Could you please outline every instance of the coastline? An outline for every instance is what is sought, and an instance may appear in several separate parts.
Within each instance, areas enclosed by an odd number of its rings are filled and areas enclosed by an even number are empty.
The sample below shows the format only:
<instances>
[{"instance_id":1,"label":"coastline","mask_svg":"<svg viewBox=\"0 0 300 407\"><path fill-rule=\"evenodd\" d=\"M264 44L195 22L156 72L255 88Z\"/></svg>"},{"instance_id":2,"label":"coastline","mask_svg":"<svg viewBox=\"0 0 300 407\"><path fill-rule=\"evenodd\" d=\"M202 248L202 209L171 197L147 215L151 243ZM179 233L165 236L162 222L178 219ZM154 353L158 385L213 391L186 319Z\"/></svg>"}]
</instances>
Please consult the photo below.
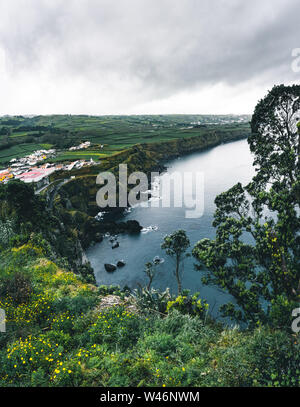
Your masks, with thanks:
<instances>
[{"instance_id":1,"label":"coastline","mask_svg":"<svg viewBox=\"0 0 300 407\"><path fill-rule=\"evenodd\" d=\"M51 211L59 217L63 225L63 229L70 237L67 253L67 257L72 266L81 274L87 274L95 281L94 271L87 260L86 251L94 242L101 242L105 234L138 233L142 228L138 222L131 223L110 221L106 222L96 220L95 217L101 209L97 206L95 198L99 188L96 182L97 175L101 172L108 171L114 173L118 182L119 164L126 164L129 174L135 171L140 171L146 173L150 183L150 175L152 171L162 172L166 170L165 164L172 159L199 151L203 151L224 143L246 139L250 133L250 128L240 132L230 133L223 131L216 131L203 135L180 139L173 139L169 141L138 144L102 160L99 165L86 168L78 169L67 172L54 173L50 180L52 182L68 177L70 181L62 185L53 200ZM122 211L127 208L113 208L111 212ZM65 253L64 244L62 249ZM45 195L47 200L47 191ZM72 241L72 249L70 246Z\"/></svg>"},{"instance_id":2,"label":"coastline","mask_svg":"<svg viewBox=\"0 0 300 407\"><path fill-rule=\"evenodd\" d=\"M148 174L152 171L158 171L162 173L167 170L166 163L170 160L197 152L208 150L221 144L229 143L235 141L241 140L247 138L247 136L244 136L236 138L216 141L205 143L205 145L198 146L187 151L183 149L179 149L175 154L173 150L167 154L163 154L159 153L160 159L152 166L151 166L147 172ZM127 233L139 233L143 225L141 225L136 221L136 226L135 230L129 230L126 226L126 222L116 222L112 221L108 222L104 222L100 223L98 220L99 225L99 229L102 229L102 233L100 238L91 241L89 245L84 250L88 250L89 247L97 242L102 242L103 236L107 233L111 234L111 235ZM124 208L123 207L121 211L119 207L114 213L122 212L128 208ZM138 147L147 151L147 146L142 145ZM164 146L168 146L171 143L167 142ZM135 148L134 153L136 154L139 149L137 151Z\"/></svg>"}]
</instances>

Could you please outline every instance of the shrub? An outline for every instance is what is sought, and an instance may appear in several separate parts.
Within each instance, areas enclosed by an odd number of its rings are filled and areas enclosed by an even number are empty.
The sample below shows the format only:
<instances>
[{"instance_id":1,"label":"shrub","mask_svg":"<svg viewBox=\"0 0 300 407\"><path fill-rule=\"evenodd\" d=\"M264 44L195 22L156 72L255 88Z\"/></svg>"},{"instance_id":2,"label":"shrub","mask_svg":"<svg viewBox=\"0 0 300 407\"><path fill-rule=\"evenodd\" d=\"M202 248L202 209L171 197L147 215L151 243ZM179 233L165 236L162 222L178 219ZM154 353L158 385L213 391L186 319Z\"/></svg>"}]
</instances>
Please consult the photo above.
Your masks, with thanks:
<instances>
[{"instance_id":1,"label":"shrub","mask_svg":"<svg viewBox=\"0 0 300 407\"><path fill-rule=\"evenodd\" d=\"M145 351L150 349L155 351L158 354L162 356L168 356L173 353L175 353L177 348L177 344L175 339L174 336L169 334L160 332L157 332L153 334L154 335L144 337L142 341L142 347Z\"/></svg>"},{"instance_id":2,"label":"shrub","mask_svg":"<svg viewBox=\"0 0 300 407\"><path fill-rule=\"evenodd\" d=\"M32 293L33 289L31 279L29 275L23 272L17 271L7 275L0 283L0 297L4 298L4 296L8 297L16 304L22 304L28 302Z\"/></svg>"},{"instance_id":3,"label":"shrub","mask_svg":"<svg viewBox=\"0 0 300 407\"><path fill-rule=\"evenodd\" d=\"M30 384L31 382L32 374L36 373L39 369L39 376L49 375L55 367L61 363L63 348L56 343L51 342L49 339L42 335L38 337L29 336L23 340L21 339L15 342L8 348L6 357L3 361L1 368L7 374L6 381L15 385L22 384Z\"/></svg>"},{"instance_id":4,"label":"shrub","mask_svg":"<svg viewBox=\"0 0 300 407\"><path fill-rule=\"evenodd\" d=\"M9 246L11 240L15 235L15 230L14 232L15 226L15 225L13 221L12 220L8 220L4 221L0 219L0 247L5 247L5 248Z\"/></svg>"},{"instance_id":5,"label":"shrub","mask_svg":"<svg viewBox=\"0 0 300 407\"><path fill-rule=\"evenodd\" d=\"M137 342L142 326L142 322L138 316L129 312L123 307L114 307L100 313L99 314L96 321L89 330L90 338L91 342L101 344L105 343L113 350L118 349L123 350L131 347Z\"/></svg>"},{"instance_id":6,"label":"shrub","mask_svg":"<svg viewBox=\"0 0 300 407\"><path fill-rule=\"evenodd\" d=\"M53 302L53 306L56 313L64 312L68 312L73 315L78 315L87 313L87 311L94 307L99 301L99 297L94 293L90 291L86 291L80 292L80 291L74 295L60 296Z\"/></svg>"},{"instance_id":7,"label":"shrub","mask_svg":"<svg viewBox=\"0 0 300 407\"><path fill-rule=\"evenodd\" d=\"M171 310L175 309L184 314L188 314L200 317L205 320L207 315L209 306L206 301L199 298L199 293L196 293L190 297L188 289L183 294L179 296L173 301L169 301L167 305L167 312L171 311Z\"/></svg>"},{"instance_id":8,"label":"shrub","mask_svg":"<svg viewBox=\"0 0 300 407\"><path fill-rule=\"evenodd\" d=\"M164 292L160 292L160 291L153 288L149 289L140 287L140 288L133 290L132 296L136 301L137 304L141 311L147 313L153 311L160 313L165 313L167 309L167 304L171 297L168 287Z\"/></svg>"}]
</instances>

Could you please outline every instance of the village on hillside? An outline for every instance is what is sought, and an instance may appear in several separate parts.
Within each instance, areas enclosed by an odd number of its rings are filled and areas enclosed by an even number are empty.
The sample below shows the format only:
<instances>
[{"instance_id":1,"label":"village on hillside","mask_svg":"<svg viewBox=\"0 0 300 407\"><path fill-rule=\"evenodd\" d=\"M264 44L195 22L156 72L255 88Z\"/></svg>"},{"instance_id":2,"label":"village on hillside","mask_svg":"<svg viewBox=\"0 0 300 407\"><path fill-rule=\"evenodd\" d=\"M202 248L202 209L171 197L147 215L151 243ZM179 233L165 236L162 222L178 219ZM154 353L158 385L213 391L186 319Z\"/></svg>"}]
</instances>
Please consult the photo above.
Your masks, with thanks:
<instances>
[{"instance_id":1,"label":"village on hillside","mask_svg":"<svg viewBox=\"0 0 300 407\"><path fill-rule=\"evenodd\" d=\"M9 167L0 171L0 183L6 183L13 179L18 179L26 183L34 183L35 189L40 189L49 185L49 176L57 171L70 171L73 169L78 169L96 164L92 158L89 160L79 160L68 163L48 163L41 164L45 161L52 158L55 158L57 153L55 149L50 149L48 150L38 150L27 156L20 158L14 158L10 160ZM71 151L89 148L91 144L90 142L86 142L69 149Z\"/></svg>"}]
</instances>

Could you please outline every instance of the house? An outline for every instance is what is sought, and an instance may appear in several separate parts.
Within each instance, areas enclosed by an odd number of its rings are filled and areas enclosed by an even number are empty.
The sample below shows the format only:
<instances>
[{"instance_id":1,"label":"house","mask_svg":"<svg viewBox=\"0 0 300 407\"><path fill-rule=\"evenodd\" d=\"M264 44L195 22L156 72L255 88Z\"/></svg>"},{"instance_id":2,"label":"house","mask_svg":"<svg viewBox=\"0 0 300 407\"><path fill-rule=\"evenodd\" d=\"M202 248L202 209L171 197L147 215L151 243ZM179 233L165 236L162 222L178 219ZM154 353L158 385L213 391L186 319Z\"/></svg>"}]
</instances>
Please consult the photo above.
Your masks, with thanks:
<instances>
[{"instance_id":1,"label":"house","mask_svg":"<svg viewBox=\"0 0 300 407\"><path fill-rule=\"evenodd\" d=\"M49 184L49 175L55 172L55 168L34 168L29 171L21 174L15 177L26 183L35 183L36 188L38 189Z\"/></svg>"},{"instance_id":2,"label":"house","mask_svg":"<svg viewBox=\"0 0 300 407\"><path fill-rule=\"evenodd\" d=\"M0 182L6 183L7 182L11 179L13 178L13 176L10 172L9 170L5 170L0 173Z\"/></svg>"},{"instance_id":3,"label":"house","mask_svg":"<svg viewBox=\"0 0 300 407\"><path fill-rule=\"evenodd\" d=\"M77 150L86 149L90 147L91 146L91 142L89 141L85 141L87 142L82 143L78 146L74 146L70 148L69 147L69 151L73 151Z\"/></svg>"}]
</instances>

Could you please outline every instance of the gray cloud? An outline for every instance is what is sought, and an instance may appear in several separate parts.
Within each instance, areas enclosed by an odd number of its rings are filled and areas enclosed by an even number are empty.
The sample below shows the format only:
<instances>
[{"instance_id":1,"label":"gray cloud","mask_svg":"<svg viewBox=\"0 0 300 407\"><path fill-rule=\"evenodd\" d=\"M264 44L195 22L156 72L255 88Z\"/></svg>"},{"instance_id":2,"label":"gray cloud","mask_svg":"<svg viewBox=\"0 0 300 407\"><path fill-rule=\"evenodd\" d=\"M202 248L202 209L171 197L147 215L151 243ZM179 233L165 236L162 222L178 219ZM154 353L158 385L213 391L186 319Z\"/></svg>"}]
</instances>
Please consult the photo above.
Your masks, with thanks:
<instances>
[{"instance_id":1,"label":"gray cloud","mask_svg":"<svg viewBox=\"0 0 300 407\"><path fill-rule=\"evenodd\" d=\"M291 69L291 49L298 47L300 3L296 0L255 0L248 2L237 0L123 0L116 1L104 0L2 0L0 4L1 23L0 28L0 48L5 51L7 82L20 78L26 86L26 78L35 76L37 81L41 81L41 87L59 86L63 83L75 83L83 89L86 97L100 98L102 93L108 95L111 88L112 98L108 102L111 107L116 106L116 112L120 109L117 92L118 85L124 99L133 105L171 97L177 93L222 84L232 89L250 83L264 88L275 83L294 81L298 79ZM22 95L22 88L17 91Z\"/></svg>"}]
</instances>

